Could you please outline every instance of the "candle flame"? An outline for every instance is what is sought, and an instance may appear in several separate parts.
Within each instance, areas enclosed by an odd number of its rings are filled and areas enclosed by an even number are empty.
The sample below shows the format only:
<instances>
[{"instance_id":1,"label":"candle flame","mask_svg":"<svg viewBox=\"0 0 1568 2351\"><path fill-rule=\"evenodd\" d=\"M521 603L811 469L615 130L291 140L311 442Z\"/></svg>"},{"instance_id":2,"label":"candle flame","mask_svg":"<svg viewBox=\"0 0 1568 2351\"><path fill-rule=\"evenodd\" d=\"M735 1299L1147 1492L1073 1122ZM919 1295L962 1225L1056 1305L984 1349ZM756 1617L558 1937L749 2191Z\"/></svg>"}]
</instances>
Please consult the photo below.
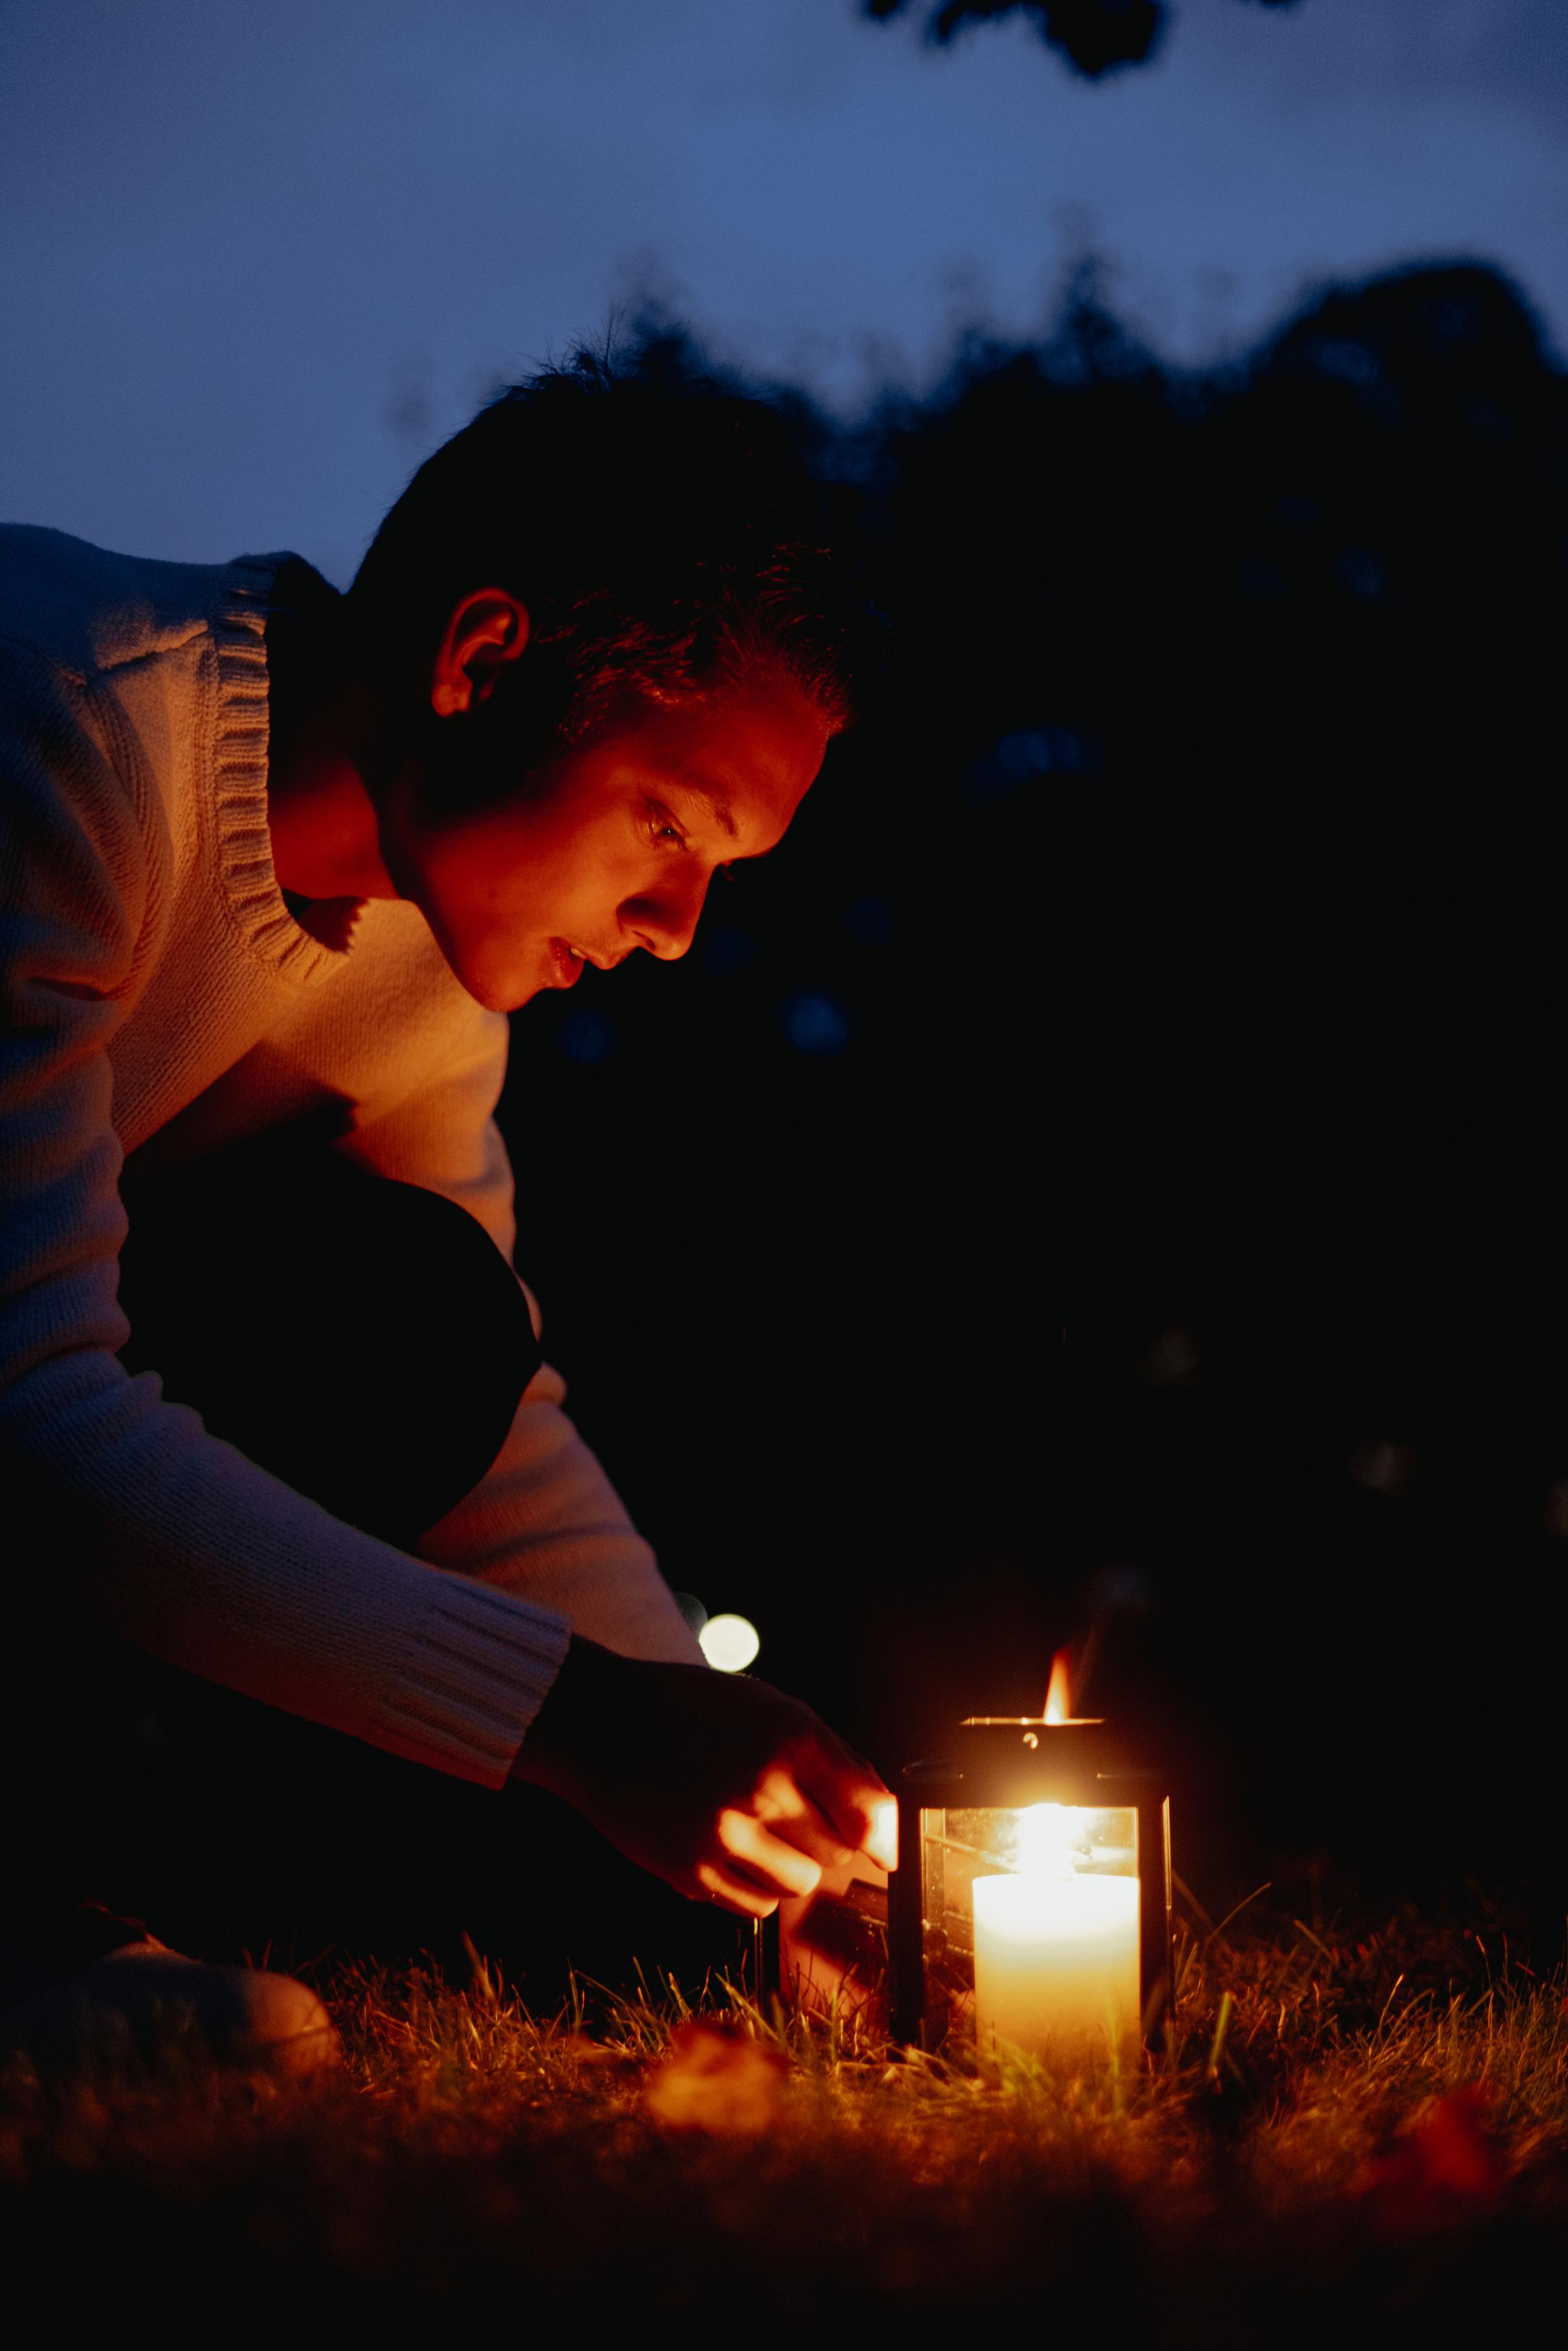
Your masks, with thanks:
<instances>
[{"instance_id":1,"label":"candle flame","mask_svg":"<svg viewBox=\"0 0 1568 2351\"><path fill-rule=\"evenodd\" d=\"M1060 1725L1068 1721L1071 1715L1070 1675L1070 1652L1064 1648L1057 1651L1053 1656L1048 1692L1044 1704L1043 1719L1049 1725Z\"/></svg>"}]
</instances>

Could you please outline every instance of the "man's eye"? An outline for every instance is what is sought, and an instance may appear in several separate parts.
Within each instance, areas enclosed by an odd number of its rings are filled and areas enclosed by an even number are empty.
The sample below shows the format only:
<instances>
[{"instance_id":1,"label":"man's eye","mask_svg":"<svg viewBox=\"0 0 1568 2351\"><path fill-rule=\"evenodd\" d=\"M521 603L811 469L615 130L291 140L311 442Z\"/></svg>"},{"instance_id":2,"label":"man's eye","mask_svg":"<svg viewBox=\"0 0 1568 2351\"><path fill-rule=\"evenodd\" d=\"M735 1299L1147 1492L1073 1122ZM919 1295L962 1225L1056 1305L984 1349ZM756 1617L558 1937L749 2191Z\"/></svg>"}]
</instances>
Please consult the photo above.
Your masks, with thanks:
<instances>
[{"instance_id":1,"label":"man's eye","mask_svg":"<svg viewBox=\"0 0 1568 2351\"><path fill-rule=\"evenodd\" d=\"M654 808L650 813L649 831L651 840L656 843L671 843L684 850L686 844L685 834L665 811Z\"/></svg>"}]
</instances>

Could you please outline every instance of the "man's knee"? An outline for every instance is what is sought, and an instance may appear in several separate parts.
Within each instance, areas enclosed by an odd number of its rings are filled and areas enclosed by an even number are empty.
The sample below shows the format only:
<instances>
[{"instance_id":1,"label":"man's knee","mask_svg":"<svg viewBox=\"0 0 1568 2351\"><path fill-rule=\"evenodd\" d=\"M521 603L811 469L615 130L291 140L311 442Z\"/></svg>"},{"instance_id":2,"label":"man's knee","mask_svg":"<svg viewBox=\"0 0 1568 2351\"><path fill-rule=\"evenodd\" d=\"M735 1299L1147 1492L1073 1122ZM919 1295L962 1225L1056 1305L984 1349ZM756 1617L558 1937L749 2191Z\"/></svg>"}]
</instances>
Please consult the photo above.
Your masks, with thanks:
<instances>
[{"instance_id":1,"label":"man's knee","mask_svg":"<svg viewBox=\"0 0 1568 2351\"><path fill-rule=\"evenodd\" d=\"M449 1199L364 1173L324 1150L299 1153L248 1146L141 1183L131 1170L124 1188L131 1229L121 1257L121 1301L132 1329L120 1360L132 1371L158 1371L170 1398L200 1411L210 1431L350 1522L406 1545L468 1493L495 1459L539 1354L524 1294L485 1229Z\"/></svg>"}]
</instances>

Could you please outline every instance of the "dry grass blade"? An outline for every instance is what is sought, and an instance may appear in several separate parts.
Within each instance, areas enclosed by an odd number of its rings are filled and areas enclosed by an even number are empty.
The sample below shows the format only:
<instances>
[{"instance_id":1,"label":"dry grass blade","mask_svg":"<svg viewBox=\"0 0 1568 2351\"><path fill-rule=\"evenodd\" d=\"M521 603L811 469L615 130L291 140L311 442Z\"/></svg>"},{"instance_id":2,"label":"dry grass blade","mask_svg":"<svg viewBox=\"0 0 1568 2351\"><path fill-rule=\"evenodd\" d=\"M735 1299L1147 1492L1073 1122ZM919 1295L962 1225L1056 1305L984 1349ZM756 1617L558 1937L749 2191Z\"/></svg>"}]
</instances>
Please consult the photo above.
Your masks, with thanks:
<instances>
[{"instance_id":1,"label":"dry grass blade","mask_svg":"<svg viewBox=\"0 0 1568 2351\"><path fill-rule=\"evenodd\" d=\"M1460 1943L1401 1917L1371 1933L1261 1930L1232 1919L1186 1945L1182 2001L1158 2065L1063 2074L1028 2059L967 2064L889 2049L843 2016L765 2015L736 1985L641 1979L629 1994L579 1982L558 2014L536 2018L476 1952L462 1986L426 1971L345 1974L333 1993L351 2059L341 2080L318 2086L223 2084L190 2066L166 2079L51 2090L16 2069L0 2091L0 2251L14 2294L112 2278L116 2294L243 2293L246 2307L374 2313L526 2294L530 2312L725 2319L746 2308L767 2337L773 2314L838 2324L917 2305L927 2317L1025 2319L1049 2276L1058 2320L1080 2306L1130 2328L1159 2303L1166 2342L1268 2344L1284 2310L1295 2328L1337 2322L1343 2305L1455 2313L1556 2269L1568 2215L1568 2030L1562 1983L1478 1966Z\"/></svg>"}]
</instances>

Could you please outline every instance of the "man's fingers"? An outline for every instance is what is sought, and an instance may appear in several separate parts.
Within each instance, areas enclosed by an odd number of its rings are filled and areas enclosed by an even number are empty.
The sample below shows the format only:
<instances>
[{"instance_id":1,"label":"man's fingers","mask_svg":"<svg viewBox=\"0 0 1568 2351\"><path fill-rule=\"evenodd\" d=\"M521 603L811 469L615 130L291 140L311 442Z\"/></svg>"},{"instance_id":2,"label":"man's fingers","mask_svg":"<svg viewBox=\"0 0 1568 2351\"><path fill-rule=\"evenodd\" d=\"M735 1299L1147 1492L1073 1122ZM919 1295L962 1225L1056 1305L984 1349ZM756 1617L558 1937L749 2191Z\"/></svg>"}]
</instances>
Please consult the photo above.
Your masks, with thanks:
<instances>
[{"instance_id":1,"label":"man's fingers","mask_svg":"<svg viewBox=\"0 0 1568 2351\"><path fill-rule=\"evenodd\" d=\"M773 1834L799 1849L825 1868L839 1868L851 1860L853 1850L836 1831L810 1796L804 1793L793 1772L779 1767L769 1772L758 1791L749 1809Z\"/></svg>"},{"instance_id":2,"label":"man's fingers","mask_svg":"<svg viewBox=\"0 0 1568 2351\"><path fill-rule=\"evenodd\" d=\"M712 1863L702 1863L695 1874L702 1894L717 1906L741 1916L762 1918L771 1916L779 1907L779 1894L767 1892L758 1884L737 1869L727 1869Z\"/></svg>"},{"instance_id":3,"label":"man's fingers","mask_svg":"<svg viewBox=\"0 0 1568 2351\"><path fill-rule=\"evenodd\" d=\"M732 1808L720 1814L717 1825L718 1841L726 1855L777 1894L800 1897L815 1893L821 1878L821 1865L788 1836L799 1823L785 1823L786 1834L779 1834L754 1815Z\"/></svg>"},{"instance_id":4,"label":"man's fingers","mask_svg":"<svg viewBox=\"0 0 1568 2351\"><path fill-rule=\"evenodd\" d=\"M797 1761L796 1777L851 1852L865 1852L886 1867L894 1865L884 1857L884 1849L894 1843L888 1825L897 1816L894 1801L882 1782L866 1765L820 1750Z\"/></svg>"},{"instance_id":5,"label":"man's fingers","mask_svg":"<svg viewBox=\"0 0 1568 2351\"><path fill-rule=\"evenodd\" d=\"M873 1823L862 1848L869 1857L885 1871L891 1872L898 1867L898 1810L896 1799L889 1795L877 1800L873 1808Z\"/></svg>"},{"instance_id":6,"label":"man's fingers","mask_svg":"<svg viewBox=\"0 0 1568 2351\"><path fill-rule=\"evenodd\" d=\"M852 1860L854 1848L848 1844L810 1802L803 1801L799 1811L786 1817L770 1820L768 1824L774 1835L797 1848L822 1868L837 1869Z\"/></svg>"}]
</instances>

